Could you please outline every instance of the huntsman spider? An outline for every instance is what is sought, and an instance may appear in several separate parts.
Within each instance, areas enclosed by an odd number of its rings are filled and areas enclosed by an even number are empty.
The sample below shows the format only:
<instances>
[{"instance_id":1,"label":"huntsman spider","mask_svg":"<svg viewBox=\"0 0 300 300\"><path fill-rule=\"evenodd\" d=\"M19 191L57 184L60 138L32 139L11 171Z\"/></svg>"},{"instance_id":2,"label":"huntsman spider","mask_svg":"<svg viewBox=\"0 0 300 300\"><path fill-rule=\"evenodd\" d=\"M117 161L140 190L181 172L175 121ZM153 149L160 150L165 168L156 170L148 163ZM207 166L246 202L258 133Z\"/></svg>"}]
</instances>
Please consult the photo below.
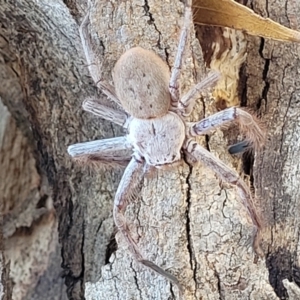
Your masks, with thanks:
<instances>
[{"instance_id":1,"label":"huntsman spider","mask_svg":"<svg viewBox=\"0 0 300 300\"><path fill-rule=\"evenodd\" d=\"M185 14L175 61L171 73L166 62L153 52L137 47L130 49L123 54L116 63L112 72L114 87L101 79L101 72L95 63L95 57L88 32L89 14L85 16L80 29L80 34L90 73L94 81L101 91L125 110L107 107L92 99L84 100L83 109L112 122L120 125L127 129L127 136L118 137L75 144L68 147L68 152L74 159L94 162L105 165L123 165L128 163L115 196L113 213L115 224L127 243L135 259L178 285L178 280L158 266L143 257L129 231L124 215L127 204L131 201L148 168L161 168L168 167L178 164L184 155L193 161L202 163L214 171L220 179L232 185L236 186L239 196L253 223L254 227L258 230L261 226L259 218L254 206L251 193L246 183L241 179L237 173L196 142L193 137L206 134L219 127L235 122L239 125L246 138L247 143L242 143L237 150L247 144L248 147L259 148L264 144L265 135L255 118L249 113L241 108L233 107L223 110L197 122L187 122L187 118L193 109L196 95L216 83L219 77L218 73L210 73L204 80L197 84L185 95L181 97L180 82L180 75L183 62L183 58L190 32L192 16L191 0L187 0L185 6ZM131 155L126 155L130 149Z\"/></svg>"}]
</instances>

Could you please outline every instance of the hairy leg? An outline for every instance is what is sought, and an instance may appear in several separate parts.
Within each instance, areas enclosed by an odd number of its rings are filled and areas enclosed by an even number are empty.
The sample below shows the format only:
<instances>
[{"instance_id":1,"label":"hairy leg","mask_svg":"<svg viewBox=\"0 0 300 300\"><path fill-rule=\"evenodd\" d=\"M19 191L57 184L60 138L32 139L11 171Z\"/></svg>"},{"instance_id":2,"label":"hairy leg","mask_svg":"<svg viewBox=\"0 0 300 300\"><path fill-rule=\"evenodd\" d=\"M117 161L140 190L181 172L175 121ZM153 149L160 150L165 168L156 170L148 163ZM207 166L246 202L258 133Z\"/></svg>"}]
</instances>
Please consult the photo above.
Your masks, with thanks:
<instances>
[{"instance_id":1,"label":"hairy leg","mask_svg":"<svg viewBox=\"0 0 300 300\"><path fill-rule=\"evenodd\" d=\"M118 104L119 107L122 107L122 105L116 94L114 87L106 81L102 80L99 80L97 84L96 82L97 87L110 99L117 104Z\"/></svg>"},{"instance_id":2,"label":"hairy leg","mask_svg":"<svg viewBox=\"0 0 300 300\"><path fill-rule=\"evenodd\" d=\"M189 90L187 94L185 94L179 102L179 110L182 116L185 117L189 116L194 106L196 97L195 96L201 92L211 87L216 84L220 77L220 73L212 71L208 74L206 78L194 86Z\"/></svg>"},{"instance_id":3,"label":"hairy leg","mask_svg":"<svg viewBox=\"0 0 300 300\"><path fill-rule=\"evenodd\" d=\"M125 128L127 128L128 122L127 123L128 117L128 116L124 111L120 111L106 106L100 103L95 99L91 98L87 98L83 103L82 106L84 110L92 113L104 119L112 122L121 126Z\"/></svg>"},{"instance_id":4,"label":"hairy leg","mask_svg":"<svg viewBox=\"0 0 300 300\"><path fill-rule=\"evenodd\" d=\"M192 19L192 10L191 6L192 4L192 0L186 0L185 8L185 12L184 23L182 28L179 42L176 56L173 68L172 69L171 76L169 84L169 88L171 96L171 110L178 110L178 102L181 96L180 93L180 76L183 60L184 54L189 36Z\"/></svg>"},{"instance_id":5,"label":"hairy leg","mask_svg":"<svg viewBox=\"0 0 300 300\"><path fill-rule=\"evenodd\" d=\"M237 122L246 137L244 144L247 144L249 148L259 149L263 147L266 137L264 128L259 123L258 119L246 111L240 108L235 107L231 107L219 112L204 119L198 122L192 123L188 123L187 126L188 134L191 136L195 136L207 134L218 127L223 127L233 122Z\"/></svg>"},{"instance_id":6,"label":"hairy leg","mask_svg":"<svg viewBox=\"0 0 300 300\"><path fill-rule=\"evenodd\" d=\"M126 241L129 247L130 251L133 255L135 259L158 273L179 286L178 280L172 275L150 261L144 259L139 250L134 240L131 236L126 221L124 214L126 208L129 201L131 201L135 199L138 193L139 186L143 178L144 174L144 161L137 159L133 157L125 171L122 178L115 196L114 206L114 210L113 212L115 223L117 227Z\"/></svg>"},{"instance_id":7,"label":"hairy leg","mask_svg":"<svg viewBox=\"0 0 300 300\"><path fill-rule=\"evenodd\" d=\"M251 193L248 187L235 171L231 169L219 159L213 155L194 141L191 139L184 143L184 148L187 153L192 155L196 160L204 164L215 172L219 178L237 187L238 192L243 204L252 220L253 223L256 227L258 231L262 226L261 220L256 210L252 197Z\"/></svg>"},{"instance_id":8,"label":"hairy leg","mask_svg":"<svg viewBox=\"0 0 300 300\"><path fill-rule=\"evenodd\" d=\"M132 147L128 142L126 137L114 137L116 138L105 139L88 142L73 144L68 147L68 152L71 157L75 160L81 164L86 165L93 165L98 167L113 166L127 166L131 158L132 154Z\"/></svg>"},{"instance_id":9,"label":"hairy leg","mask_svg":"<svg viewBox=\"0 0 300 300\"><path fill-rule=\"evenodd\" d=\"M84 17L79 29L79 32L84 52L88 66L89 71L92 78L96 85L101 77L101 71L98 66L96 62L97 61L96 56L93 50L92 49L92 45L91 40L88 29L88 25L90 24L89 14L90 14L89 8L87 13Z\"/></svg>"},{"instance_id":10,"label":"hairy leg","mask_svg":"<svg viewBox=\"0 0 300 300\"><path fill-rule=\"evenodd\" d=\"M88 26L90 23L89 14L89 10L81 24L79 30L81 41L85 55L88 66L89 72L93 80L98 88L109 98L116 103L121 107L122 107L120 102L115 93L114 87L107 82L102 79L102 73L100 68L98 64L97 65L97 60L95 52L93 51L93 47L91 41L90 34L89 36Z\"/></svg>"}]
</instances>

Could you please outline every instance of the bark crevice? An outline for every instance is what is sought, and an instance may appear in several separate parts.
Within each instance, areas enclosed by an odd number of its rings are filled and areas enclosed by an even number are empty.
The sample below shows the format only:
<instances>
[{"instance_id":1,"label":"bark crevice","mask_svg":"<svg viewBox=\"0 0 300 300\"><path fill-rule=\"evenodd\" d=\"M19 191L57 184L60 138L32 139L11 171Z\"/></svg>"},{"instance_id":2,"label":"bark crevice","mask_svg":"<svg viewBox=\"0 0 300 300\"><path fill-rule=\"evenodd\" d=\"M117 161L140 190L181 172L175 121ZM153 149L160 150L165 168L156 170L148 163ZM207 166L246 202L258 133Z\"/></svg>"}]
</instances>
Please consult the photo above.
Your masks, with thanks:
<instances>
[{"instance_id":1,"label":"bark crevice","mask_svg":"<svg viewBox=\"0 0 300 300\"><path fill-rule=\"evenodd\" d=\"M195 255L194 251L195 251L193 243L193 235L191 227L191 221L192 223L191 216L192 202L191 193L192 185L190 181L193 170L193 168L187 161L187 159L184 159L189 168L189 171L186 177L186 182L187 186L186 193L186 200L187 204L186 213L186 225L187 243L187 247L189 255L190 261L190 267L193 273L193 278L195 285L195 296L196 298L197 284L198 286L197 275L198 267L197 269L198 264Z\"/></svg>"}]
</instances>

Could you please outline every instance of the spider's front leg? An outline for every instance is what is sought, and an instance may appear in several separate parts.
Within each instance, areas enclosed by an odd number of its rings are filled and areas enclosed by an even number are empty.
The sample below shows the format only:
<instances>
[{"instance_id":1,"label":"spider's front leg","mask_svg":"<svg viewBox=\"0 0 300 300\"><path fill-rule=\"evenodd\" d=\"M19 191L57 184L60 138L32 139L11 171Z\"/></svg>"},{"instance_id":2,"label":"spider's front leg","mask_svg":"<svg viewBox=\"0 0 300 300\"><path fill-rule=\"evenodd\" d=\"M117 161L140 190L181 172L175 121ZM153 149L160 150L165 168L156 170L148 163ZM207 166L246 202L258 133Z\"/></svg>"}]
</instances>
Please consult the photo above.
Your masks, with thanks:
<instances>
[{"instance_id":1,"label":"spider's front leg","mask_svg":"<svg viewBox=\"0 0 300 300\"><path fill-rule=\"evenodd\" d=\"M191 24L192 20L192 0L186 0L185 9L185 13L184 22L181 33L174 65L172 69L169 85L169 88L171 96L171 109L175 112L178 108L178 104L181 96L180 93L180 75L183 62L184 53L186 49L187 42L189 37Z\"/></svg>"},{"instance_id":2,"label":"spider's front leg","mask_svg":"<svg viewBox=\"0 0 300 300\"><path fill-rule=\"evenodd\" d=\"M198 122L192 123L187 123L187 134L190 136L197 136L206 134L219 127L223 127L233 122L237 122L241 129L242 133L246 135L246 140L239 144L235 145L238 150L244 148L249 148L260 149L263 147L266 137L264 128L259 123L258 119L243 109L235 107L231 107L210 116Z\"/></svg>"},{"instance_id":3,"label":"spider's front leg","mask_svg":"<svg viewBox=\"0 0 300 300\"><path fill-rule=\"evenodd\" d=\"M114 208L113 212L115 224L125 239L129 247L130 251L133 255L136 260L168 279L170 281L174 283L180 288L179 282L176 277L165 271L161 268L152 262L144 259L139 250L134 240L130 234L129 229L126 223L124 213L129 201L133 201L136 197L139 191L139 187L143 179L144 173L144 162L141 158L137 158L133 157L130 162L125 171L122 178L116 193L114 204Z\"/></svg>"},{"instance_id":4,"label":"spider's front leg","mask_svg":"<svg viewBox=\"0 0 300 300\"><path fill-rule=\"evenodd\" d=\"M213 155L208 151L202 147L193 140L190 139L185 142L184 147L185 151L193 157L198 161L204 164L215 172L219 178L237 187L238 192L243 204L252 220L252 221L256 228L258 230L262 228L262 223L254 204L250 190L246 184L235 171L230 168L219 159Z\"/></svg>"}]
</instances>

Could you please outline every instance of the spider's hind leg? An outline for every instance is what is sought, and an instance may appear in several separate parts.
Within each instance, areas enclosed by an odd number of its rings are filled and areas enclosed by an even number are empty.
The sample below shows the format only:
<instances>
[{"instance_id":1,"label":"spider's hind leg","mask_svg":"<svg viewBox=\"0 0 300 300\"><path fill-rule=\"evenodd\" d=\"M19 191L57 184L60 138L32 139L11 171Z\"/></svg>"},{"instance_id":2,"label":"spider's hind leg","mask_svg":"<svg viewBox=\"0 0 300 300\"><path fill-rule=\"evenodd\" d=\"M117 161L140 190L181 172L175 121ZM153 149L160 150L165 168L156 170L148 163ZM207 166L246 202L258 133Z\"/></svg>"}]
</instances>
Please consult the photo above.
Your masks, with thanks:
<instances>
[{"instance_id":1,"label":"spider's hind leg","mask_svg":"<svg viewBox=\"0 0 300 300\"><path fill-rule=\"evenodd\" d=\"M144 174L144 162L137 159L133 157L125 171L122 178L115 196L113 215L114 215L114 220L117 227L129 246L130 251L133 255L135 259L144 265L148 267L177 285L180 289L179 283L176 277L165 271L161 268L152 262L144 259L138 248L136 243L130 234L128 226L125 219L124 212L127 206L128 202L136 198L138 192L139 186L143 178Z\"/></svg>"},{"instance_id":2,"label":"spider's hind leg","mask_svg":"<svg viewBox=\"0 0 300 300\"><path fill-rule=\"evenodd\" d=\"M255 206L250 189L248 187L245 182L241 179L237 172L228 167L227 165L204 148L191 139L190 139L185 142L184 147L185 151L189 154L193 156L196 160L204 164L216 173L219 178L232 185L236 186L238 192L243 204L251 219L253 224L256 228L255 237L256 238L258 232L263 226L261 218Z\"/></svg>"},{"instance_id":3,"label":"spider's hind leg","mask_svg":"<svg viewBox=\"0 0 300 300\"><path fill-rule=\"evenodd\" d=\"M198 122L192 123L188 123L188 134L191 136L195 136L207 134L218 127L224 127L233 122L237 122L241 129L241 131L246 135L246 139L241 146L245 146L248 148L261 149L264 144L266 136L265 131L263 127L257 118L245 110L240 108L235 107L231 107L210 116Z\"/></svg>"}]
</instances>

